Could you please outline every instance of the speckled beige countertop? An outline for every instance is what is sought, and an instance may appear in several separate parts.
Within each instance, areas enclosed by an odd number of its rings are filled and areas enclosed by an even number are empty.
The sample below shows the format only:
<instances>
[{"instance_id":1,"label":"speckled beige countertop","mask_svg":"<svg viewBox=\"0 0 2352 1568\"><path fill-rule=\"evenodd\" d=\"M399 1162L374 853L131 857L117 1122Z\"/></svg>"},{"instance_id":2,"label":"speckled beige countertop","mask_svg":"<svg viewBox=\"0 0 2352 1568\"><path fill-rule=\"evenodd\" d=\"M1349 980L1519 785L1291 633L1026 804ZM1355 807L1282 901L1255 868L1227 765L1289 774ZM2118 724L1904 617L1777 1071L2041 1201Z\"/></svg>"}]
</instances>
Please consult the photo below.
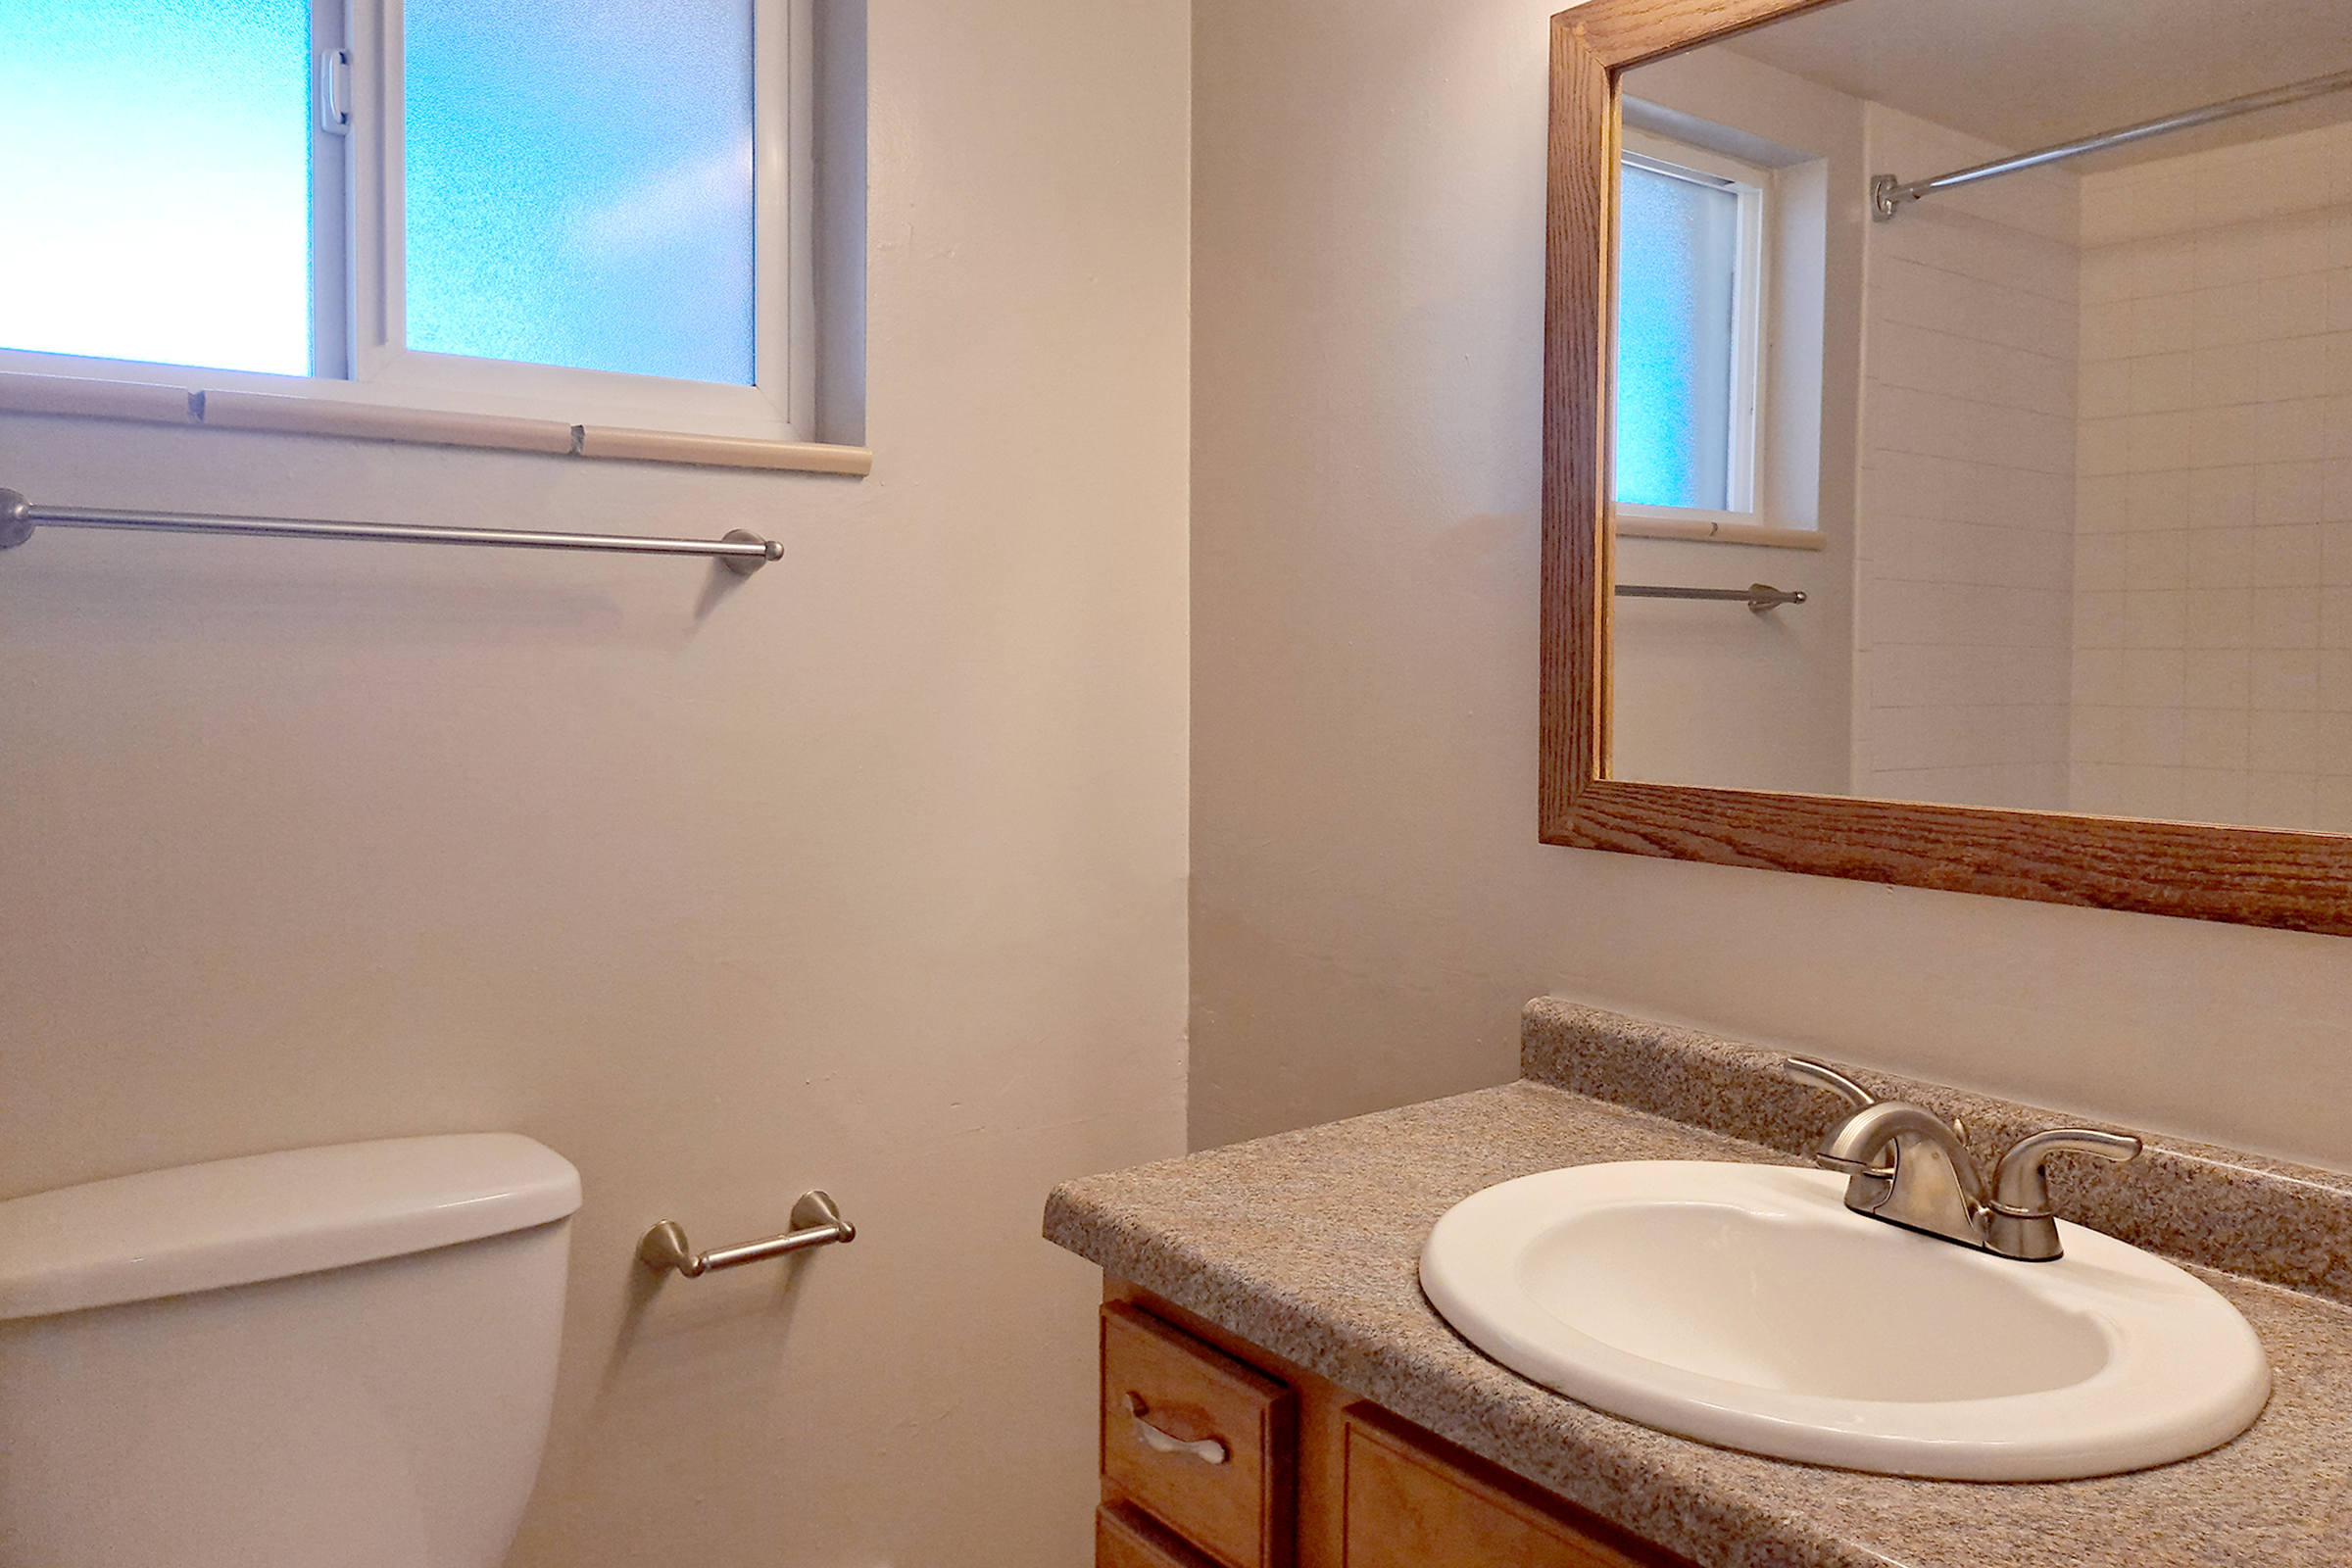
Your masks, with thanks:
<instances>
[{"instance_id":1,"label":"speckled beige countertop","mask_svg":"<svg viewBox=\"0 0 2352 1568\"><path fill-rule=\"evenodd\" d=\"M2076 1483L1998 1485L1920 1481L1813 1467L1720 1449L1620 1420L1526 1382L1468 1348L1430 1308L1417 1287L1417 1255L1434 1220L1456 1201L1498 1181L1561 1166L1613 1160L1710 1158L1782 1162L1838 1113L1835 1102L1776 1077L1777 1057L1730 1042L1544 999L1527 1010L1522 1082L1064 1184L1048 1201L1048 1239L1707 1568L2088 1568L2244 1564L2280 1568L2352 1568L2352 1177L2172 1140L2153 1140L2143 1160L2101 1174L2054 1163L2051 1184L2061 1212L2186 1261L2241 1309L2263 1340L2275 1373L2271 1404L2247 1433L2217 1451L2158 1469ZM1981 1153L2026 1128L2064 1122L2051 1113L1863 1072L1875 1090L1966 1116Z\"/></svg>"}]
</instances>

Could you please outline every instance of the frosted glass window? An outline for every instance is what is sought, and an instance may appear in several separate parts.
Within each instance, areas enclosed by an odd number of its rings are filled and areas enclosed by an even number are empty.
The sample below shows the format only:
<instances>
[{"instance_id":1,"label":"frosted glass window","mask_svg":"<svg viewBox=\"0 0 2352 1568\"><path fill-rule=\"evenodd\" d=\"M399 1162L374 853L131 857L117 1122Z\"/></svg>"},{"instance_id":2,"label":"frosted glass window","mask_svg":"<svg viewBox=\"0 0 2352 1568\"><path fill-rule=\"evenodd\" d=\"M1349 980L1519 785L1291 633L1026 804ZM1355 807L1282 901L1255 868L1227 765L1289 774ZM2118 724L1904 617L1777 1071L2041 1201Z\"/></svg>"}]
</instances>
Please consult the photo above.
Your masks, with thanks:
<instances>
[{"instance_id":1,"label":"frosted glass window","mask_svg":"<svg viewBox=\"0 0 2352 1568\"><path fill-rule=\"evenodd\" d=\"M407 341L410 349L535 364L749 385L756 380L751 0L407 0L406 23Z\"/></svg>"},{"instance_id":2,"label":"frosted glass window","mask_svg":"<svg viewBox=\"0 0 2352 1568\"><path fill-rule=\"evenodd\" d=\"M1732 190L1674 176L1629 163L1622 167L1617 389L1616 498L1621 503L1727 511L1730 497L1735 329L1740 245L1739 196Z\"/></svg>"},{"instance_id":3,"label":"frosted glass window","mask_svg":"<svg viewBox=\"0 0 2352 1568\"><path fill-rule=\"evenodd\" d=\"M9 239L0 246L0 348L307 375L311 369L309 0L0 0L0 207Z\"/></svg>"}]
</instances>

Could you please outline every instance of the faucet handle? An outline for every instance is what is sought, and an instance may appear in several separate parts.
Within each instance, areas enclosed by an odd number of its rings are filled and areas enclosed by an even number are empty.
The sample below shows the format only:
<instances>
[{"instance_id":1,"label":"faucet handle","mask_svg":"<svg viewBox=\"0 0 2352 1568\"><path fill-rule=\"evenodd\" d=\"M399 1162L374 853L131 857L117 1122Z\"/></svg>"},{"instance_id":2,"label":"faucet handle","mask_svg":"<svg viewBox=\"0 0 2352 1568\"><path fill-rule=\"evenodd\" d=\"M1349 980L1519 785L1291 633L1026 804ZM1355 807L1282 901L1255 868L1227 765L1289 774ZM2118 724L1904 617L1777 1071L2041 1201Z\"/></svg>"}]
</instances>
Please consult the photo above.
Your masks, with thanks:
<instances>
[{"instance_id":1,"label":"faucet handle","mask_svg":"<svg viewBox=\"0 0 2352 1568\"><path fill-rule=\"evenodd\" d=\"M1856 1109L1866 1108L1878 1102L1878 1098L1841 1072L1819 1059L1802 1056L1786 1058L1781 1070L1786 1078L1838 1095Z\"/></svg>"},{"instance_id":2,"label":"faucet handle","mask_svg":"<svg viewBox=\"0 0 2352 1568\"><path fill-rule=\"evenodd\" d=\"M1997 1165L1989 1222L1988 1249L2011 1257L2039 1261L2055 1259L2062 1254L2046 1181L2045 1160L2052 1154L2064 1152L2088 1153L2120 1164L2138 1157L2144 1146L2137 1137L2084 1129L2053 1129L2023 1138L2004 1154Z\"/></svg>"},{"instance_id":3,"label":"faucet handle","mask_svg":"<svg viewBox=\"0 0 2352 1568\"><path fill-rule=\"evenodd\" d=\"M2128 1162L2142 1153L2143 1142L2136 1137L2084 1129L2055 1129L2028 1136L2012 1147L1999 1160L1995 1180L1995 1203L2020 1218L2045 1215L2051 1210L2044 1164L2049 1155L2063 1152L2089 1153L2117 1163Z\"/></svg>"}]
</instances>

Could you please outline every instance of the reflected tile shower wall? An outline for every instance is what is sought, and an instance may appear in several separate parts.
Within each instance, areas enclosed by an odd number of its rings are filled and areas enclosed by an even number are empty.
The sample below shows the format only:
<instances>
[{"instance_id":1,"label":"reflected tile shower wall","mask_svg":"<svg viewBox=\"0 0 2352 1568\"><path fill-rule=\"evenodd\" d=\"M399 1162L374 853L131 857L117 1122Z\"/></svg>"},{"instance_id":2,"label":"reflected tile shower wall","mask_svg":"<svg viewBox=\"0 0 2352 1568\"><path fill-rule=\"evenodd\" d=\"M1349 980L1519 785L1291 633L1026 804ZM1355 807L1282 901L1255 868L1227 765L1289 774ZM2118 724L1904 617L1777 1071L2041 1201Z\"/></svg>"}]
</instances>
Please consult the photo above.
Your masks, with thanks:
<instances>
[{"instance_id":1,"label":"reflected tile shower wall","mask_svg":"<svg viewBox=\"0 0 2352 1568\"><path fill-rule=\"evenodd\" d=\"M2021 808L2066 809L2077 425L2078 198L2075 175L2040 170L1939 195L1868 229L1859 560L1861 622L1856 628L1854 790L1865 796ZM1868 116L1873 170L1932 171L1962 168L2015 152L1873 103Z\"/></svg>"},{"instance_id":2,"label":"reflected tile shower wall","mask_svg":"<svg viewBox=\"0 0 2352 1568\"><path fill-rule=\"evenodd\" d=\"M2352 125L2341 124L2086 176L2082 182L2082 386L2071 803L2080 809L2352 832Z\"/></svg>"}]
</instances>

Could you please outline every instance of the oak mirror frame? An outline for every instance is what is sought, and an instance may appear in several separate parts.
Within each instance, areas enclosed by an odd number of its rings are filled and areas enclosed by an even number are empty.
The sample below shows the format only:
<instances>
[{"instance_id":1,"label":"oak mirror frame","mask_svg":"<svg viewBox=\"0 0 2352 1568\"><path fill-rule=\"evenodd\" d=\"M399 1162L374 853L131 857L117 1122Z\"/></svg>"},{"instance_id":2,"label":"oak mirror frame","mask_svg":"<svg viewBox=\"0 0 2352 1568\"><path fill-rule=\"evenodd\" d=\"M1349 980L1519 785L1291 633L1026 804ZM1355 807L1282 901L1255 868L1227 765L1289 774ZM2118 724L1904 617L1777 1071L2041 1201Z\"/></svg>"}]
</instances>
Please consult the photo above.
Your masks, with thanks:
<instances>
[{"instance_id":1,"label":"oak mirror frame","mask_svg":"<svg viewBox=\"0 0 2352 1568\"><path fill-rule=\"evenodd\" d=\"M1620 140L1620 74L1630 68L1835 0L1592 0L1553 18L1545 337L1541 836L1548 844L1927 888L2352 936L2352 836L1619 780L1610 775L1613 540L1607 523L1613 431L1615 200Z\"/></svg>"}]
</instances>

